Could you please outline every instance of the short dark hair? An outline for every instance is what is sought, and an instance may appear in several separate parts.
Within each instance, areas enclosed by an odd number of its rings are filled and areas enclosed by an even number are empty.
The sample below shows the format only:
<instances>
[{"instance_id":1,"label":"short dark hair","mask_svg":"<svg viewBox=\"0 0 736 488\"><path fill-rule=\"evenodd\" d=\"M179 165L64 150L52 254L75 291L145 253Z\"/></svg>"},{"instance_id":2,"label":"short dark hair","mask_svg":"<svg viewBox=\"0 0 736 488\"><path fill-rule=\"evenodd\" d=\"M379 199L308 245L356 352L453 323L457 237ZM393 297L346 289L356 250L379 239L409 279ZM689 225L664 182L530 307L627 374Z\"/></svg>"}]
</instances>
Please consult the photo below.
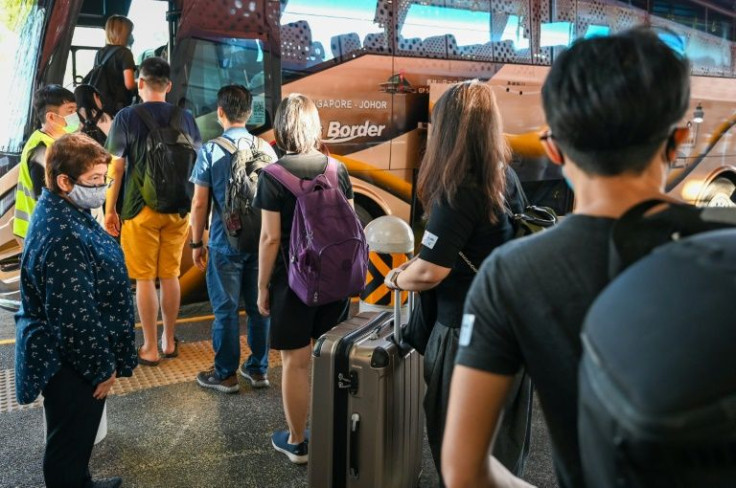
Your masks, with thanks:
<instances>
[{"instance_id":1,"label":"short dark hair","mask_svg":"<svg viewBox=\"0 0 736 488\"><path fill-rule=\"evenodd\" d=\"M252 106L252 96L249 90L242 85L233 84L222 87L217 94L217 106L222 108L228 120L233 123L243 123L247 121L251 114Z\"/></svg>"},{"instance_id":2,"label":"short dark hair","mask_svg":"<svg viewBox=\"0 0 736 488\"><path fill-rule=\"evenodd\" d=\"M580 40L559 56L551 68L542 90L544 109L553 138L563 153L567 155L587 174L610 176L630 172L637 174L644 170L662 143L667 140L676 123L682 119L689 105L690 89L690 63L662 41L652 29L640 27L611 36Z\"/></svg>"},{"instance_id":3,"label":"short dark hair","mask_svg":"<svg viewBox=\"0 0 736 488\"><path fill-rule=\"evenodd\" d=\"M160 91L164 91L170 80L170 66L168 62L162 58L158 57L151 57L144 59L140 65L140 77L155 90Z\"/></svg>"},{"instance_id":4,"label":"short dark hair","mask_svg":"<svg viewBox=\"0 0 736 488\"><path fill-rule=\"evenodd\" d=\"M34 95L34 109L41 124L45 123L45 114L53 107L57 108L66 103L75 103L75 94L58 84L49 84L37 90Z\"/></svg>"},{"instance_id":5,"label":"short dark hair","mask_svg":"<svg viewBox=\"0 0 736 488\"><path fill-rule=\"evenodd\" d=\"M54 142L46 153L45 167L46 171L46 185L49 190L57 194L62 192L56 181L58 176L64 174L75 180L93 167L99 164L109 164L112 157L101 145L88 136L82 133L72 133L63 136Z\"/></svg>"}]
</instances>

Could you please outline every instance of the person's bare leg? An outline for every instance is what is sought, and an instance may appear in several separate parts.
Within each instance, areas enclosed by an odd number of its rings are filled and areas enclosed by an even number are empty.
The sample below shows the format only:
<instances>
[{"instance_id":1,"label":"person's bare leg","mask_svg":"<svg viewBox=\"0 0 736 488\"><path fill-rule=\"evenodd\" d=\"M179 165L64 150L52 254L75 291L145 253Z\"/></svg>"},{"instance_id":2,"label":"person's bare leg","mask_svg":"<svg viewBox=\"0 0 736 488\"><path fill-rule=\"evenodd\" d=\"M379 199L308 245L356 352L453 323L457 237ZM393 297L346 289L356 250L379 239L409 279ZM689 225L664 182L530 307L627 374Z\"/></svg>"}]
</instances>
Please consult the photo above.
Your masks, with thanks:
<instances>
[{"instance_id":1,"label":"person's bare leg","mask_svg":"<svg viewBox=\"0 0 736 488\"><path fill-rule=\"evenodd\" d=\"M160 360L157 345L157 321L159 306L159 302L154 280L136 280L136 301L142 327L144 343L140 350L140 355L144 360L155 361Z\"/></svg>"},{"instance_id":2,"label":"person's bare leg","mask_svg":"<svg viewBox=\"0 0 736 488\"><path fill-rule=\"evenodd\" d=\"M283 364L282 377L282 393L284 410L290 434L288 442L292 444L298 444L304 441L309 408L310 393L309 372L311 357L311 344L303 348L294 350L282 350L281 355Z\"/></svg>"},{"instance_id":3,"label":"person's bare leg","mask_svg":"<svg viewBox=\"0 0 736 488\"><path fill-rule=\"evenodd\" d=\"M160 279L159 283L161 295L161 307L163 324L162 345L162 349L165 354L170 354L174 352L175 344L174 340L176 321L179 313L181 297L179 281L178 278L168 278L164 279Z\"/></svg>"}]
</instances>

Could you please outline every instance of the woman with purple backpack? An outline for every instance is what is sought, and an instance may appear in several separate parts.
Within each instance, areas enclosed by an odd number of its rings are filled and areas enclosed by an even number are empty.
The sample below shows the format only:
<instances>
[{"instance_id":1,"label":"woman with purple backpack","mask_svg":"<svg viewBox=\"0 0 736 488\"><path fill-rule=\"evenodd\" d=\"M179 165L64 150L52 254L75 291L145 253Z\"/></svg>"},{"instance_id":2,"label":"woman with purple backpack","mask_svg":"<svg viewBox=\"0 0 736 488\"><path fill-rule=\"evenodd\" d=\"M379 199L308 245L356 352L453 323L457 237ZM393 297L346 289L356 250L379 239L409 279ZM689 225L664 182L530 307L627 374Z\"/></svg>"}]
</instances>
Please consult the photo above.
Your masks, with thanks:
<instances>
[{"instance_id":1,"label":"woman with purple backpack","mask_svg":"<svg viewBox=\"0 0 736 488\"><path fill-rule=\"evenodd\" d=\"M258 307L262 315L271 317L270 335L272 348L280 351L283 365L282 374L282 395L288 430L276 431L272 437L272 445L278 451L285 454L292 463L303 464L308 461L308 434L306 428L310 398L309 374L311 362L312 341L337 325L346 314L349 304L347 298L319 305L307 305L290 287L284 258L289 252L292 227L297 201L293 193L267 170L260 174L254 206L262 210L262 223L259 250ZM284 174L296 182L310 180L324 175L333 187L338 187L349 203L353 206L353 191L346 166L321 154L321 125L316 106L309 98L299 94L291 94L281 102L275 114L274 131L276 142L285 155L272 165L279 166L277 173Z\"/></svg>"}]
</instances>

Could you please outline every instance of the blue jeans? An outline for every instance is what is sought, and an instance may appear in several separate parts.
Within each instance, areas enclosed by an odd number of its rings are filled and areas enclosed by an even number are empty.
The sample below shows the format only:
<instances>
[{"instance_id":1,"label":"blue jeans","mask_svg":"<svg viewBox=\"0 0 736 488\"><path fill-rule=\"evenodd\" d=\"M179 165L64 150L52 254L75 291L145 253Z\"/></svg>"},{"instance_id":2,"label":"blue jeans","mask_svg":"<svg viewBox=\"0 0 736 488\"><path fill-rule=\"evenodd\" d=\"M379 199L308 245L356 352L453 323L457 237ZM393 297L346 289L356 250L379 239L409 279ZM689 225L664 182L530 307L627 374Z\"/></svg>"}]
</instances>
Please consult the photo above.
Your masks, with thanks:
<instances>
[{"instance_id":1,"label":"blue jeans","mask_svg":"<svg viewBox=\"0 0 736 488\"><path fill-rule=\"evenodd\" d=\"M240 358L239 323L238 309L240 296L244 300L247 317L247 340L252 352L245 365L245 370L250 373L265 374L268 368L269 336L269 319L259 314L257 304L258 254L227 255L210 248L206 274L207 287L215 318L212 329L213 348L215 352L215 371L218 378L223 379L235 373L239 366Z\"/></svg>"}]
</instances>

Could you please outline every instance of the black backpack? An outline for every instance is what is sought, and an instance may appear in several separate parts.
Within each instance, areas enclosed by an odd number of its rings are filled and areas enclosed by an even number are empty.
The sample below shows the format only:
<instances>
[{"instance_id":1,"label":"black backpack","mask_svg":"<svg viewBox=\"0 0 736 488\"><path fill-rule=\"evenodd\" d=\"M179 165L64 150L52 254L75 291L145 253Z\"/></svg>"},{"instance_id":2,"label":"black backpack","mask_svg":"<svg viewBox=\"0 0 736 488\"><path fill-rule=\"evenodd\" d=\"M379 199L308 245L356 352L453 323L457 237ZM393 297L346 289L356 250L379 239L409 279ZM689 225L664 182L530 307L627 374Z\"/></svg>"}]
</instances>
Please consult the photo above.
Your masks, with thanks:
<instances>
[{"instance_id":1,"label":"black backpack","mask_svg":"<svg viewBox=\"0 0 736 488\"><path fill-rule=\"evenodd\" d=\"M113 46L99 62L97 62L100 53L99 50L95 58L95 65L90 71L82 80L82 84L88 84L95 87L99 92L103 107L107 107L111 103L110 96L111 91L105 71L104 67L108 62L121 48L121 46Z\"/></svg>"},{"instance_id":2,"label":"black backpack","mask_svg":"<svg viewBox=\"0 0 736 488\"><path fill-rule=\"evenodd\" d=\"M98 126L97 123L103 113L99 113L94 119L85 118L80 115L79 117L81 122L81 132L87 135L93 139L101 145L104 146L106 142L107 136Z\"/></svg>"},{"instance_id":3,"label":"black backpack","mask_svg":"<svg viewBox=\"0 0 736 488\"><path fill-rule=\"evenodd\" d=\"M225 200L221 215L229 245L234 249L244 252L254 253L258 251L261 225L261 211L253 206L260 171L274 159L271 155L259 149L260 139L254 136L249 142L247 137L241 138L235 143L222 136L209 141L219 146L230 155L230 176L226 185Z\"/></svg>"},{"instance_id":4,"label":"black backpack","mask_svg":"<svg viewBox=\"0 0 736 488\"><path fill-rule=\"evenodd\" d=\"M583 353L579 371L578 420L579 445L586 486L598 488L701 488L730 488L736 485L736 387L733 380L736 363L733 347L736 337L733 315L733 302L736 295L736 228L701 233L660 247L630 266L603 291L589 310L582 335ZM719 211L736 209L713 208Z\"/></svg>"},{"instance_id":5,"label":"black backpack","mask_svg":"<svg viewBox=\"0 0 736 488\"><path fill-rule=\"evenodd\" d=\"M142 165L138 170L141 194L146 205L157 212L168 214L177 213L184 215L189 212L193 190L193 185L189 180L197 155L193 141L189 135L182 131L180 124L181 110L174 105L168 126L161 127L143 106L139 105L134 107L135 112L147 126L149 132L145 142L145 157Z\"/></svg>"}]
</instances>

